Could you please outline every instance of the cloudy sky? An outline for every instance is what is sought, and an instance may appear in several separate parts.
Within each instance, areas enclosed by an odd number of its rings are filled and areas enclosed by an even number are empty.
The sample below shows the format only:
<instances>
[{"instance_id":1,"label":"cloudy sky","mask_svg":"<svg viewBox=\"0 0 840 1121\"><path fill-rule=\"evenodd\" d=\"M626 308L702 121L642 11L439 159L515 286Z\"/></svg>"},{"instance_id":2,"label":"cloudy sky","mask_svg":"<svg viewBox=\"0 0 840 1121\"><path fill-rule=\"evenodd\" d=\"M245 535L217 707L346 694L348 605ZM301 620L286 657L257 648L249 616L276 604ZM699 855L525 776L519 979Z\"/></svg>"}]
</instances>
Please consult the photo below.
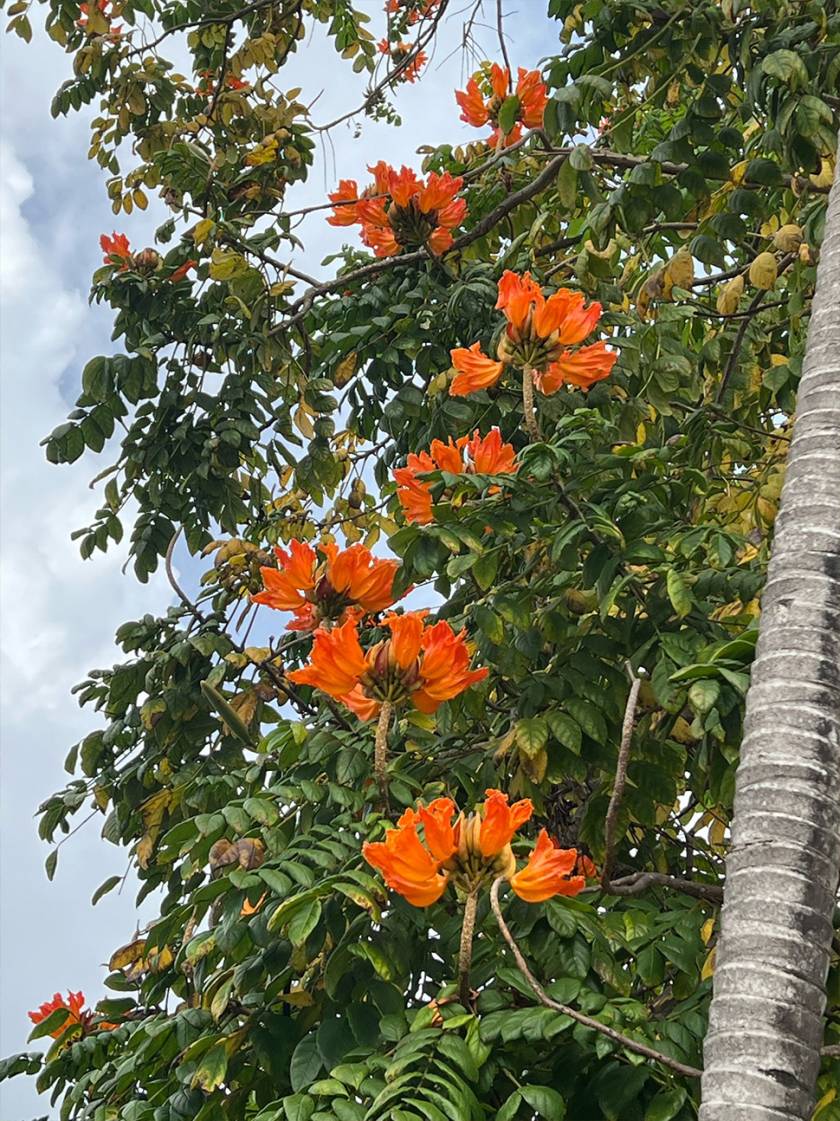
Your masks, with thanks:
<instances>
[{"instance_id":1,"label":"cloudy sky","mask_svg":"<svg viewBox=\"0 0 840 1121\"><path fill-rule=\"evenodd\" d=\"M2 475L0 558L2 621L0 625L2 748L0 881L2 894L0 1055L26 1049L27 1012L57 991L83 989L91 1004L102 996L103 963L150 915L136 910L130 883L92 908L89 897L106 877L126 870L127 854L102 840L95 820L62 845L55 881L48 884L42 865L49 849L37 838L34 811L42 800L66 781L61 765L69 747L94 727L94 717L80 710L68 691L91 668L117 661L112 635L120 623L147 612L160 613L174 597L162 578L142 586L120 571L126 555L118 549L83 562L69 536L100 503L87 484L110 460L88 454L71 467L48 466L38 441L64 419L77 393L81 367L92 354L111 352L109 309L87 306L88 279L100 262L98 234L115 226L98 166L86 163L87 121L78 115L53 121L49 109L52 93L69 74L68 58L38 30L28 47L12 36L4 36L2 63L3 112L0 127L0 289L2 296L0 404ZM334 130L308 183L296 188L290 207L322 201L340 175L365 179L365 165L380 158L417 165L416 147L424 143L465 142L481 135L460 122L452 94L475 64L462 48L464 20L470 8L454 0L424 81L402 89L397 102L406 124L399 130L361 120ZM286 86L301 85L309 101L328 74L336 83L325 88L312 114L320 124L359 102L363 86L318 35L292 61ZM507 0L508 43L514 65L533 66L556 45L557 26L543 19L544 0ZM0 1116L6 1121L59 1116L25 1079L0 1085ZM322 256L339 245L343 236L315 214L300 232L308 249L297 264L317 274ZM135 246L149 244L163 204L152 203L148 212L115 221ZM479 58L497 58L493 4L487 3L489 22L475 26ZM379 35L382 0L359 0L358 6L369 12Z\"/></svg>"}]
</instances>

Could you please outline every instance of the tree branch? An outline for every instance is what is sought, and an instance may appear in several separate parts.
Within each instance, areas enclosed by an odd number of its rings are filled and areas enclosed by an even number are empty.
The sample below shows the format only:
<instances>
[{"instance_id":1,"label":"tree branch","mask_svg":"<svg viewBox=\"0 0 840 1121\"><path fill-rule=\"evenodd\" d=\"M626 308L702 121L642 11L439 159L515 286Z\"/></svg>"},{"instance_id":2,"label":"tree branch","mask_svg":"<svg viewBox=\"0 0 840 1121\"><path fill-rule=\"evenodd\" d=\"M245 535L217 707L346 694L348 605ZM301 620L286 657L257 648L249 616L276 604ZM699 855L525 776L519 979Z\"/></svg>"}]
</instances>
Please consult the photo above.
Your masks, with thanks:
<instances>
[{"instance_id":1,"label":"tree branch","mask_svg":"<svg viewBox=\"0 0 840 1121\"><path fill-rule=\"evenodd\" d=\"M601 878L601 884L604 889L608 890L614 859L614 851L617 839L618 820L626 784L628 765L638 697L645 671L640 668L638 672L633 678L624 713L621 738L613 788L607 811L605 822L605 855Z\"/></svg>"},{"instance_id":2,"label":"tree branch","mask_svg":"<svg viewBox=\"0 0 840 1121\"><path fill-rule=\"evenodd\" d=\"M686 1077L698 1078L703 1074L701 1070L680 1062L607 1026L599 1021L550 998L534 976L504 920L500 907L498 895L500 884L504 881L504 877L498 877L491 886L490 895L491 906L500 930L512 953L520 971L539 1000L543 1005L568 1016L579 1023L606 1036L619 1046L663 1065Z\"/></svg>"}]
</instances>

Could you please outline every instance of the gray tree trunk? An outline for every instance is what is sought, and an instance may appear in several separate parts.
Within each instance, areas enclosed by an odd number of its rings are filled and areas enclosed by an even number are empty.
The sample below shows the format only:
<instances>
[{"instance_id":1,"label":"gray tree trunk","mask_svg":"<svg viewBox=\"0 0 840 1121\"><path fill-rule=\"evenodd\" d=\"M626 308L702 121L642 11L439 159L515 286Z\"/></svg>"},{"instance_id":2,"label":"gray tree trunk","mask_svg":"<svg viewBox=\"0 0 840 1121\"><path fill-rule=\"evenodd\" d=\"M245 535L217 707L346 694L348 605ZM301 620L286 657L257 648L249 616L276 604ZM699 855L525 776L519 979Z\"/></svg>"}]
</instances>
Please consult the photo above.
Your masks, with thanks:
<instances>
[{"instance_id":1,"label":"gray tree trunk","mask_svg":"<svg viewBox=\"0 0 840 1121\"><path fill-rule=\"evenodd\" d=\"M748 695L745 731L737 776L733 826L705 1058L700 1121L809 1121L813 1111L824 1029L825 989L840 861L840 175L832 188L789 458L762 609L759 642Z\"/></svg>"}]
</instances>

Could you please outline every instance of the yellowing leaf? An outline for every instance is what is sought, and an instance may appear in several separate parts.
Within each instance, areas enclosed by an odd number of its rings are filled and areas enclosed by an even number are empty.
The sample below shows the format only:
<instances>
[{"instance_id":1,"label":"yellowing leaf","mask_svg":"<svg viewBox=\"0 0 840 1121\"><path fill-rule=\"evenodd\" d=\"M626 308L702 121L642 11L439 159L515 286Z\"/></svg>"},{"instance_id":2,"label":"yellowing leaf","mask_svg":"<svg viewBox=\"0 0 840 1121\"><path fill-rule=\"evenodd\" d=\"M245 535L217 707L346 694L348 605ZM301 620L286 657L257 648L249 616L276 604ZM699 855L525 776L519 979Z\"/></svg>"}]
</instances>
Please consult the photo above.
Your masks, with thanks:
<instances>
[{"instance_id":1,"label":"yellowing leaf","mask_svg":"<svg viewBox=\"0 0 840 1121\"><path fill-rule=\"evenodd\" d=\"M752 285L760 290L771 290L775 283L778 275L778 267L774 253L767 251L758 255L753 261L749 270L749 278Z\"/></svg>"},{"instance_id":2,"label":"yellowing leaf","mask_svg":"<svg viewBox=\"0 0 840 1121\"><path fill-rule=\"evenodd\" d=\"M212 219L206 218L197 223L192 232L193 240L196 245L202 245L209 237L215 227L215 223Z\"/></svg>"},{"instance_id":3,"label":"yellowing leaf","mask_svg":"<svg viewBox=\"0 0 840 1121\"><path fill-rule=\"evenodd\" d=\"M712 977L714 972L716 957L716 947L710 951L706 958L701 971L701 979L706 980Z\"/></svg>"},{"instance_id":4,"label":"yellowing leaf","mask_svg":"<svg viewBox=\"0 0 840 1121\"><path fill-rule=\"evenodd\" d=\"M802 228L792 222L781 227L775 234L773 238L773 244L775 248L785 253L797 252L804 239Z\"/></svg>"},{"instance_id":5,"label":"yellowing leaf","mask_svg":"<svg viewBox=\"0 0 840 1121\"><path fill-rule=\"evenodd\" d=\"M146 869L152 854L167 809L172 801L173 793L170 789L163 789L148 799L142 805L140 810L144 828L144 833L136 848L137 861L141 868Z\"/></svg>"},{"instance_id":6,"label":"yellowing leaf","mask_svg":"<svg viewBox=\"0 0 840 1121\"><path fill-rule=\"evenodd\" d=\"M739 275L722 286L717 296L716 305L717 311L723 315L730 315L736 312L745 286L743 275Z\"/></svg>"}]
</instances>

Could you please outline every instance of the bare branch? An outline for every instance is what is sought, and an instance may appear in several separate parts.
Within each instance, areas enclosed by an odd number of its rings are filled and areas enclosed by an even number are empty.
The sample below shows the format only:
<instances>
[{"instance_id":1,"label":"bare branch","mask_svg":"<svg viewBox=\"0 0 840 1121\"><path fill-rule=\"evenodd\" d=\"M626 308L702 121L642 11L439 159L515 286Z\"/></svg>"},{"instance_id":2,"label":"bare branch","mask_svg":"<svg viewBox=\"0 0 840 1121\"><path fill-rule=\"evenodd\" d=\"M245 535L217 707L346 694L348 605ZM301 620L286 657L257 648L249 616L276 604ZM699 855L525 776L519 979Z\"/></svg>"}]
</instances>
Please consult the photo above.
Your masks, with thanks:
<instances>
[{"instance_id":1,"label":"bare branch","mask_svg":"<svg viewBox=\"0 0 840 1121\"><path fill-rule=\"evenodd\" d=\"M605 855L601 879L601 887L608 888L614 860L614 851L617 839L617 825L625 788L636 709L644 672L641 668L633 678L625 709L618 757L613 788L605 820Z\"/></svg>"}]
</instances>

